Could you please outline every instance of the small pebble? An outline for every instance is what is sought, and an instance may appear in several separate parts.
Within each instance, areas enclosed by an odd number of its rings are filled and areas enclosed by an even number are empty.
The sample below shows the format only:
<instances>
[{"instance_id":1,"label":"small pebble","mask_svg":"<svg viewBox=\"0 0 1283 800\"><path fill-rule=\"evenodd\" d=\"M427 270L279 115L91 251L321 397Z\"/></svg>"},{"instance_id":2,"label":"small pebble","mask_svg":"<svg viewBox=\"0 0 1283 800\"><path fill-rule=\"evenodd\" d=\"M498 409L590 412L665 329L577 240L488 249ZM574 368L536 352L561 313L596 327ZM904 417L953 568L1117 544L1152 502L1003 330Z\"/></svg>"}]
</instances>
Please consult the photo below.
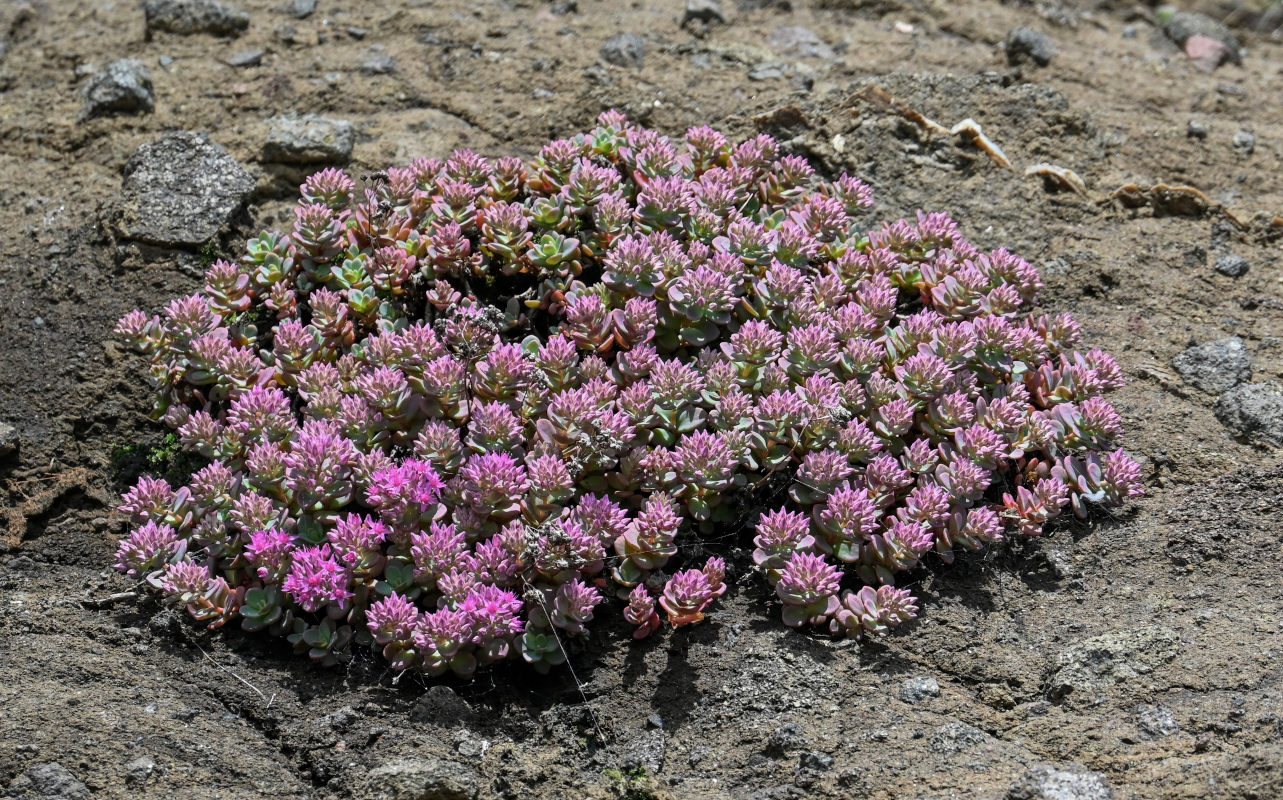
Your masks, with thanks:
<instances>
[{"instance_id":1,"label":"small pebble","mask_svg":"<svg viewBox=\"0 0 1283 800\"><path fill-rule=\"evenodd\" d=\"M750 70L747 77L751 80L758 81L777 79L784 77L784 65L772 62L765 62L757 65Z\"/></svg>"},{"instance_id":2,"label":"small pebble","mask_svg":"<svg viewBox=\"0 0 1283 800\"><path fill-rule=\"evenodd\" d=\"M1200 122L1190 120L1187 125L1187 137L1202 140L1206 139L1208 135L1208 129L1206 125Z\"/></svg>"},{"instance_id":3,"label":"small pebble","mask_svg":"<svg viewBox=\"0 0 1283 800\"><path fill-rule=\"evenodd\" d=\"M103 71L92 76L80 90L83 104L79 119L82 121L115 114L132 114L145 113L154 110L155 96L150 74L144 64L136 60L122 59L109 64Z\"/></svg>"},{"instance_id":4,"label":"small pebble","mask_svg":"<svg viewBox=\"0 0 1283 800\"><path fill-rule=\"evenodd\" d=\"M298 19L303 19L315 12L317 5L317 0L293 0L286 8L286 12Z\"/></svg>"},{"instance_id":5,"label":"small pebble","mask_svg":"<svg viewBox=\"0 0 1283 800\"><path fill-rule=\"evenodd\" d=\"M1237 278L1242 276L1248 272L1250 267L1249 262L1241 256L1230 254L1219 257L1215 266L1216 271L1231 278Z\"/></svg>"},{"instance_id":6,"label":"small pebble","mask_svg":"<svg viewBox=\"0 0 1283 800\"><path fill-rule=\"evenodd\" d=\"M927 676L907 678L902 684L899 691L899 696L904 702L915 705L933 697L937 697L942 693L938 682L935 678Z\"/></svg>"},{"instance_id":7,"label":"small pebble","mask_svg":"<svg viewBox=\"0 0 1283 800\"><path fill-rule=\"evenodd\" d=\"M600 51L601 57L607 62L614 65L627 68L641 68L646 54L645 42L638 36L630 33L626 33L615 36L603 44Z\"/></svg>"},{"instance_id":8,"label":"small pebble","mask_svg":"<svg viewBox=\"0 0 1283 800\"><path fill-rule=\"evenodd\" d=\"M1141 732L1150 738L1156 739L1171 735L1179 731L1180 727L1173 714L1169 709L1161 706L1141 705L1136 709L1136 723Z\"/></svg>"},{"instance_id":9,"label":"small pebble","mask_svg":"<svg viewBox=\"0 0 1283 800\"><path fill-rule=\"evenodd\" d=\"M687 0L682 21L683 26L690 22L697 22L709 25L716 23L726 23L726 18L718 0Z\"/></svg>"},{"instance_id":10,"label":"small pebble","mask_svg":"<svg viewBox=\"0 0 1283 800\"><path fill-rule=\"evenodd\" d=\"M392 56L378 48L372 48L368 53L366 58L361 67L361 71L370 75L379 75L390 74L396 70L396 65Z\"/></svg>"},{"instance_id":11,"label":"small pebble","mask_svg":"<svg viewBox=\"0 0 1283 800\"><path fill-rule=\"evenodd\" d=\"M150 757L144 756L128 763L124 766L128 772L126 779L127 784L137 787L145 784L156 770L156 762Z\"/></svg>"},{"instance_id":12,"label":"small pebble","mask_svg":"<svg viewBox=\"0 0 1283 800\"><path fill-rule=\"evenodd\" d=\"M1252 133L1245 131L1240 131L1233 137L1233 147L1243 155L1250 155L1254 152L1255 146L1255 139Z\"/></svg>"},{"instance_id":13,"label":"small pebble","mask_svg":"<svg viewBox=\"0 0 1283 800\"><path fill-rule=\"evenodd\" d=\"M251 49L238 52L225 59L224 63L233 67L251 67L260 65L265 54L263 50L257 49Z\"/></svg>"},{"instance_id":14,"label":"small pebble","mask_svg":"<svg viewBox=\"0 0 1283 800\"><path fill-rule=\"evenodd\" d=\"M1047 66L1055 55L1055 46L1049 37L1042 33L1026 27L1016 27L1009 32L1006 42L1006 54L1008 63L1014 66L1031 59L1039 67Z\"/></svg>"},{"instance_id":15,"label":"small pebble","mask_svg":"<svg viewBox=\"0 0 1283 800\"><path fill-rule=\"evenodd\" d=\"M834 761L833 757L823 753L815 752L807 752L800 757L799 761L800 767L812 769L819 771L826 771L832 768Z\"/></svg>"},{"instance_id":16,"label":"small pebble","mask_svg":"<svg viewBox=\"0 0 1283 800\"><path fill-rule=\"evenodd\" d=\"M278 41L288 45L293 45L298 44L300 40L297 28L290 24L283 24L274 28L274 35Z\"/></svg>"}]
</instances>

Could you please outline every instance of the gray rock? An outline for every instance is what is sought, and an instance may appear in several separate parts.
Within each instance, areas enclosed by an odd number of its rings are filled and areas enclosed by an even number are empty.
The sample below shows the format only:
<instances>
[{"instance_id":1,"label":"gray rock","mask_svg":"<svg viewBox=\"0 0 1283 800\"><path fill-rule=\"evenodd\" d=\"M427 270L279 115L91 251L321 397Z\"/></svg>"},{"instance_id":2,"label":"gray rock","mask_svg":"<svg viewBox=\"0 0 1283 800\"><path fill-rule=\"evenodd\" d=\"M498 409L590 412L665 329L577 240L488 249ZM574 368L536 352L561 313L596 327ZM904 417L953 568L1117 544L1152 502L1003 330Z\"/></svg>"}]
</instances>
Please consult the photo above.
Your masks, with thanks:
<instances>
[{"instance_id":1,"label":"gray rock","mask_svg":"<svg viewBox=\"0 0 1283 800\"><path fill-rule=\"evenodd\" d=\"M1156 739L1171 735L1179 731L1180 727L1170 710L1161 706L1139 705L1136 712L1136 723L1139 730L1146 736Z\"/></svg>"},{"instance_id":2,"label":"gray rock","mask_svg":"<svg viewBox=\"0 0 1283 800\"><path fill-rule=\"evenodd\" d=\"M785 65L774 62L764 62L756 65L750 70L747 76L750 80L759 81L778 79L784 77L785 71Z\"/></svg>"},{"instance_id":3,"label":"gray rock","mask_svg":"<svg viewBox=\"0 0 1283 800\"><path fill-rule=\"evenodd\" d=\"M941 726L930 736L928 743L931 750L941 756L951 756L957 753L965 751L985 742L990 737L985 732L969 724L961 722L952 722Z\"/></svg>"},{"instance_id":4,"label":"gray rock","mask_svg":"<svg viewBox=\"0 0 1283 800\"><path fill-rule=\"evenodd\" d=\"M426 756L395 760L374 768L359 780L354 795L389 800L472 800L478 795L480 780L476 771L462 763Z\"/></svg>"},{"instance_id":5,"label":"gray rock","mask_svg":"<svg viewBox=\"0 0 1283 800\"><path fill-rule=\"evenodd\" d=\"M813 31L807 28L798 26L785 26L773 29L767 38L767 43L773 50L781 55L793 58L806 58L831 59L835 55L833 49Z\"/></svg>"},{"instance_id":6,"label":"gray rock","mask_svg":"<svg viewBox=\"0 0 1283 800\"><path fill-rule=\"evenodd\" d=\"M211 142L205 133L181 131L167 134L158 140L142 145L127 162L116 227L122 237L160 246L198 246L211 239L247 201L255 186L254 178L220 145Z\"/></svg>"},{"instance_id":7,"label":"gray rock","mask_svg":"<svg viewBox=\"0 0 1283 800\"><path fill-rule=\"evenodd\" d=\"M638 35L625 33L615 36L603 44L600 51L601 57L608 63L627 68L641 68L646 52L645 42Z\"/></svg>"},{"instance_id":8,"label":"gray rock","mask_svg":"<svg viewBox=\"0 0 1283 800\"><path fill-rule=\"evenodd\" d=\"M1163 26L1164 33L1179 46L1184 47L1191 36L1203 36L1217 41L1226 48L1228 59L1236 64L1241 63L1241 45L1235 36L1226 26L1206 15L1194 12L1177 12Z\"/></svg>"},{"instance_id":9,"label":"gray rock","mask_svg":"<svg viewBox=\"0 0 1283 800\"><path fill-rule=\"evenodd\" d=\"M689 23L694 22L709 25L716 23L725 23L727 19L718 0L686 0L685 9L681 24L684 26Z\"/></svg>"},{"instance_id":10,"label":"gray rock","mask_svg":"<svg viewBox=\"0 0 1283 800\"><path fill-rule=\"evenodd\" d=\"M130 59L122 59L111 63L102 71L90 77L81 89L82 107L79 119L83 121L113 114L127 114L152 112L155 105L154 91L150 73L142 62Z\"/></svg>"},{"instance_id":11,"label":"gray rock","mask_svg":"<svg viewBox=\"0 0 1283 800\"><path fill-rule=\"evenodd\" d=\"M1043 764L1032 768L1008 790L1007 800L1112 800L1114 794L1103 776L1083 769L1061 770Z\"/></svg>"},{"instance_id":12,"label":"gray rock","mask_svg":"<svg viewBox=\"0 0 1283 800\"><path fill-rule=\"evenodd\" d=\"M5 565L7 569L17 572L29 572L35 570L37 566L36 562L27 556L21 555L12 559Z\"/></svg>"},{"instance_id":13,"label":"gray rock","mask_svg":"<svg viewBox=\"0 0 1283 800\"><path fill-rule=\"evenodd\" d=\"M292 24L286 24L278 25L273 32L274 37L280 42L289 46L293 46L299 44L302 40L299 35L297 27Z\"/></svg>"},{"instance_id":14,"label":"gray rock","mask_svg":"<svg viewBox=\"0 0 1283 800\"><path fill-rule=\"evenodd\" d=\"M156 770L156 762L148 756L144 756L130 762L124 766L127 771L126 783L134 788L146 784Z\"/></svg>"},{"instance_id":15,"label":"gray rock","mask_svg":"<svg viewBox=\"0 0 1283 800\"><path fill-rule=\"evenodd\" d=\"M1055 577L1062 580L1074 577L1076 574L1072 559L1067 553L1057 550L1048 550L1042 554L1045 560Z\"/></svg>"},{"instance_id":16,"label":"gray rock","mask_svg":"<svg viewBox=\"0 0 1283 800\"><path fill-rule=\"evenodd\" d=\"M778 755L782 755L792 750L800 749L806 746L807 740L802 729L796 722L786 722L777 728L770 736L767 743L767 752Z\"/></svg>"},{"instance_id":17,"label":"gray rock","mask_svg":"<svg viewBox=\"0 0 1283 800\"><path fill-rule=\"evenodd\" d=\"M1173 359L1173 365L1186 382L1205 392L1219 394L1251 380L1251 357L1243 340L1237 336L1204 343L1186 350Z\"/></svg>"},{"instance_id":18,"label":"gray rock","mask_svg":"<svg viewBox=\"0 0 1283 800\"><path fill-rule=\"evenodd\" d=\"M315 12L318 4L317 0L293 0L284 8L285 12L298 19L302 19L306 18Z\"/></svg>"},{"instance_id":19,"label":"gray rock","mask_svg":"<svg viewBox=\"0 0 1283 800\"><path fill-rule=\"evenodd\" d=\"M370 75L378 75L389 74L396 71L396 66L394 58L380 47L376 46L367 51L366 59L361 66L361 71Z\"/></svg>"},{"instance_id":20,"label":"gray rock","mask_svg":"<svg viewBox=\"0 0 1283 800\"><path fill-rule=\"evenodd\" d=\"M355 135L353 124L347 121L315 115L298 116L280 116L269 121L270 125L268 136L263 148L263 159L269 162L299 164L345 163L351 159Z\"/></svg>"},{"instance_id":21,"label":"gray rock","mask_svg":"<svg viewBox=\"0 0 1283 800\"><path fill-rule=\"evenodd\" d=\"M39 800L91 800L92 796L87 787L68 770L56 761L30 767L25 775Z\"/></svg>"},{"instance_id":22,"label":"gray rock","mask_svg":"<svg viewBox=\"0 0 1283 800\"><path fill-rule=\"evenodd\" d=\"M803 754L799 759L799 766L803 768L819 771L826 771L832 768L836 760L830 755L818 752L808 752Z\"/></svg>"},{"instance_id":23,"label":"gray rock","mask_svg":"<svg viewBox=\"0 0 1283 800\"><path fill-rule=\"evenodd\" d=\"M1253 154L1255 147L1255 139L1253 134L1247 131L1238 131L1233 138L1233 148L1241 154L1246 156Z\"/></svg>"},{"instance_id":24,"label":"gray rock","mask_svg":"<svg viewBox=\"0 0 1283 800\"><path fill-rule=\"evenodd\" d=\"M1215 268L1218 273L1234 278L1239 278L1248 272L1250 267L1249 263L1244 257L1231 254L1227 254L1218 258Z\"/></svg>"},{"instance_id":25,"label":"gray rock","mask_svg":"<svg viewBox=\"0 0 1283 800\"><path fill-rule=\"evenodd\" d=\"M147 35L149 39L153 31L161 31L183 35L202 33L224 36L236 36L248 28L249 14L217 0L146 0L144 7Z\"/></svg>"},{"instance_id":26,"label":"gray rock","mask_svg":"<svg viewBox=\"0 0 1283 800\"><path fill-rule=\"evenodd\" d=\"M482 759L490 747L490 741L476 736L465 728L461 728L457 731L455 739L455 748L458 753L474 762Z\"/></svg>"},{"instance_id":27,"label":"gray rock","mask_svg":"<svg viewBox=\"0 0 1283 800\"><path fill-rule=\"evenodd\" d=\"M1188 138L1192 138L1201 140L1205 140L1208 135L1208 127L1203 123L1192 120L1187 123L1186 134Z\"/></svg>"},{"instance_id":28,"label":"gray rock","mask_svg":"<svg viewBox=\"0 0 1283 800\"><path fill-rule=\"evenodd\" d=\"M663 771L666 758L667 738L661 729L647 729L629 738L623 743L619 759L621 767L627 771L642 769L649 775L656 775Z\"/></svg>"},{"instance_id":29,"label":"gray rock","mask_svg":"<svg viewBox=\"0 0 1283 800\"><path fill-rule=\"evenodd\" d=\"M1273 382L1242 384L1222 395L1215 406L1215 413L1218 419L1229 430L1255 444L1271 447L1283 447L1283 386Z\"/></svg>"},{"instance_id":30,"label":"gray rock","mask_svg":"<svg viewBox=\"0 0 1283 800\"><path fill-rule=\"evenodd\" d=\"M224 63L233 67L249 67L261 65L265 53L262 49L250 49L238 52L224 59Z\"/></svg>"},{"instance_id":31,"label":"gray rock","mask_svg":"<svg viewBox=\"0 0 1283 800\"><path fill-rule=\"evenodd\" d=\"M935 678L927 676L917 676L906 679L901 685L899 691L900 699L909 704L916 705L930 698L937 697L942 693L939 683Z\"/></svg>"},{"instance_id":32,"label":"gray rock","mask_svg":"<svg viewBox=\"0 0 1283 800\"><path fill-rule=\"evenodd\" d=\"M0 422L0 459L7 458L17 452L20 445L20 438L16 429L13 425L4 422Z\"/></svg>"},{"instance_id":33,"label":"gray rock","mask_svg":"<svg viewBox=\"0 0 1283 800\"><path fill-rule=\"evenodd\" d=\"M1049 693L1052 699L1059 700L1076 691L1104 687L1124 682L1150 672L1175 658L1180 645L1180 637L1173 629L1160 626L1150 626L1095 637L1066 648L1057 656L1054 673L1049 683Z\"/></svg>"},{"instance_id":34,"label":"gray rock","mask_svg":"<svg viewBox=\"0 0 1283 800\"><path fill-rule=\"evenodd\" d=\"M411 716L415 721L445 727L472 721L475 716L471 707L448 686L438 684L432 686L411 710Z\"/></svg>"},{"instance_id":35,"label":"gray rock","mask_svg":"<svg viewBox=\"0 0 1283 800\"><path fill-rule=\"evenodd\" d=\"M1048 65L1056 53L1055 46L1049 37L1042 33L1027 27L1018 27L1009 31L1005 46L1008 63L1012 65L1018 65L1030 60L1040 67L1044 67Z\"/></svg>"}]
</instances>

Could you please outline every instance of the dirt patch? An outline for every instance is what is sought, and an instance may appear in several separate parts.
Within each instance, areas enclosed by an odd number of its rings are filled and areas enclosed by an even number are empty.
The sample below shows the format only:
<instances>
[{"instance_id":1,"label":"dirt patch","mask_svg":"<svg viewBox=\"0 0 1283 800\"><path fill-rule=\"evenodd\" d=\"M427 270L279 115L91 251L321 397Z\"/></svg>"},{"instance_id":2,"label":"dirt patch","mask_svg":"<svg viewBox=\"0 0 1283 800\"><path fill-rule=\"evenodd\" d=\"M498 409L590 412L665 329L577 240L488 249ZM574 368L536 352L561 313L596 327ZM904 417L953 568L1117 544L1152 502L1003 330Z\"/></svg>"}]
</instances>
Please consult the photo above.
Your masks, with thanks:
<instances>
[{"instance_id":1,"label":"dirt patch","mask_svg":"<svg viewBox=\"0 0 1283 800\"><path fill-rule=\"evenodd\" d=\"M0 783L14 797L344 798L349 797L999 797L1048 777L1031 766L1097 773L1121 798L1283 797L1283 580L1276 517L1283 500L1283 460L1239 441L1216 420L1213 397L1183 382L1171 361L1190 346L1238 335L1251 353L1253 382L1283 380L1282 210L1283 45L1250 26L1235 29L1248 55L1207 75L1161 37L1147 13L1080 3L740 2L683 27L680 3L551 2L343 2L238 2L251 21L237 38L146 31L139 5L16 2L0 13L0 421L16 426L21 445L0 467L7 530L0 569ZM350 121L356 130L350 168L359 173L466 145L490 155L530 155L546 140L580 130L611 106L671 135L705 122L740 136L768 131L829 176L848 170L873 184L878 202L869 224L926 210L951 212L977 247L1007 246L1038 264L1048 285L1043 306L1077 315L1086 341L1114 352L1131 382L1114 395L1152 494L1125 510L910 575L924 614L903 632L880 643L835 642L786 630L741 541L724 542L732 588L707 623L634 646L621 622L572 652L575 675L502 668L465 685L398 681L369 653L340 671L313 670L280 645L236 632L210 634L156 605L147 593L96 603L134 587L109 567L124 522L110 506L133 472L167 467L165 431L150 423L143 362L106 341L112 323L132 307L154 308L196 287L205 261L288 214L280 173L262 154L273 116L312 113ZM204 131L251 172L258 184L251 200L206 246L168 249L114 239L101 223L120 195L124 166L139 146L172 130ZM154 113L80 120L79 86L113 60L143 61L155 92ZM1161 203L1122 203L1108 197L1125 184L1194 187L1210 201L1177 214ZM1057 50L1048 67L1009 66L1001 45L1017 25L1047 33ZM904 107L947 128L971 117L1013 165L1005 170L965 135L941 134L904 115ZM644 41L640 67L612 66L599 57L601 45L622 32ZM1041 162L1074 171L1087 191L1053 190L1024 168ZM824 47L788 48L779 28L809 28ZM1230 254L1251 265L1238 279L1213 269Z\"/></svg>"}]
</instances>

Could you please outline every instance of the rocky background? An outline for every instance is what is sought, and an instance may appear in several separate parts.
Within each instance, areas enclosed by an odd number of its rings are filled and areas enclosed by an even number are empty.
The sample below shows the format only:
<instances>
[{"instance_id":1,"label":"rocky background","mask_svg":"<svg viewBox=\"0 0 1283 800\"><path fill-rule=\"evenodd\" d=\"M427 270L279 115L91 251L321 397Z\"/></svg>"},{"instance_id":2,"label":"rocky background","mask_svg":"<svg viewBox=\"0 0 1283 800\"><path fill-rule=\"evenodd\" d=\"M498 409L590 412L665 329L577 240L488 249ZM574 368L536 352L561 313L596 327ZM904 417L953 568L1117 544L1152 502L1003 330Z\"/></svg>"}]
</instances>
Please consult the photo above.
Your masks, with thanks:
<instances>
[{"instance_id":1,"label":"rocky background","mask_svg":"<svg viewBox=\"0 0 1283 800\"><path fill-rule=\"evenodd\" d=\"M1107 0L400 0L150 0L140 3L11 0L0 6L0 604L0 794L8 798L608 798L1275 798L1283 795L1283 559L1278 520L1283 498L1283 102L1283 6L1276 0L1202 0L1178 10ZM741 137L767 131L829 176L848 170L874 185L880 218L949 210L978 247L1009 246L1043 269L1046 310L1077 314L1087 340L1117 355L1131 382L1115 395L1151 495L1127 508L909 576L924 613L891 639L863 644L785 630L770 592L751 571L745 531L729 531L708 546L730 562L732 587L708 623L633 645L621 622L571 654L574 668L543 679L515 666L466 684L398 678L367 652L340 671L315 670L272 641L197 628L108 568L124 523L114 499L136 474L171 463L173 446L148 419L144 363L108 340L113 321L134 307L152 310L193 289L211 258L237 252L248 234L285 223L300 177L329 164L361 174L465 145L488 155L532 155L545 140L579 131L611 106L673 136L704 122ZM973 128L946 132L970 118L1004 157L983 150Z\"/></svg>"}]
</instances>

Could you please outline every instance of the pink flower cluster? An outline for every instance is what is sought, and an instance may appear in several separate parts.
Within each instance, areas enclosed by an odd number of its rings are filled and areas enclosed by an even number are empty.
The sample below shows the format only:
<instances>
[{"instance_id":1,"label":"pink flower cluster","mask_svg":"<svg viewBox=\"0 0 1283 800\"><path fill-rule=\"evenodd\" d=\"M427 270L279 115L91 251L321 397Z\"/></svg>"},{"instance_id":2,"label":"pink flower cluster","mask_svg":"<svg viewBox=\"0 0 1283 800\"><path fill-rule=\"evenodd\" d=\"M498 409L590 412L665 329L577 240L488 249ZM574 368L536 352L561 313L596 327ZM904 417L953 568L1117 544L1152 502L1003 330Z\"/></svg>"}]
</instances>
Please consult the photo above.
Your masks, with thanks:
<instances>
[{"instance_id":1,"label":"pink flower cluster","mask_svg":"<svg viewBox=\"0 0 1283 800\"><path fill-rule=\"evenodd\" d=\"M603 607L621 612L636 639L699 622L728 589L721 557L693 565L683 546L754 525L752 565L775 589L785 624L849 636L882 635L916 615L916 600L894 582L925 559L983 547L1014 531L1035 536L1067 507L1079 515L1141 494L1139 467L1120 448L1122 417L1102 396L1123 383L1117 362L1100 350L1078 350L1081 329L1072 318L1030 312L1043 282L1028 263L1006 250L981 251L943 213L869 227L870 187L847 175L828 183L768 135L735 144L707 126L671 138L607 111L590 132L549 143L529 162L458 151L446 159L419 159L364 187L338 169L309 177L290 229L252 239L240 259L212 264L201 292L173 301L154 317L135 310L119 322L117 333L150 358L159 418L177 430L184 447L210 461L183 487L144 477L120 505L137 526L120 545L117 568L151 581L202 620L276 633L323 664L343 659L353 643L374 641L395 668L464 674L504 658L521 658L543 671L565 660L564 637L584 636Z\"/></svg>"}]
</instances>

